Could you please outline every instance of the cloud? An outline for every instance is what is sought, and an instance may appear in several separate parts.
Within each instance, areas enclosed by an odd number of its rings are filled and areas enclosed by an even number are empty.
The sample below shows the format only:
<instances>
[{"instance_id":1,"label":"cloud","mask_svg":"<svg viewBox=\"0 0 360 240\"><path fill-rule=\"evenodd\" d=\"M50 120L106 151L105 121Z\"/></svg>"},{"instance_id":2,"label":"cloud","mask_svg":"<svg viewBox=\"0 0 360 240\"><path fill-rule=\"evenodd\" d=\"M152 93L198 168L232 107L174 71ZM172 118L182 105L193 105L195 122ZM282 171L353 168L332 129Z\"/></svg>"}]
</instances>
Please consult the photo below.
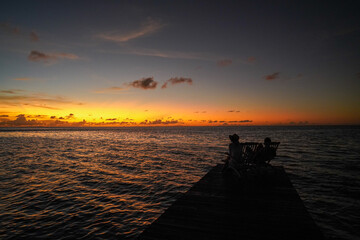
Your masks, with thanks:
<instances>
[{"instance_id":1,"label":"cloud","mask_svg":"<svg viewBox=\"0 0 360 240\"><path fill-rule=\"evenodd\" d=\"M232 60L230 59L225 59L217 61L217 65L220 67L224 67L228 66L232 64Z\"/></svg>"},{"instance_id":2,"label":"cloud","mask_svg":"<svg viewBox=\"0 0 360 240\"><path fill-rule=\"evenodd\" d=\"M33 31L31 31L30 34L30 40L34 42L40 41L39 40L39 38L37 34Z\"/></svg>"},{"instance_id":3,"label":"cloud","mask_svg":"<svg viewBox=\"0 0 360 240\"><path fill-rule=\"evenodd\" d=\"M35 107L48 109L55 110L61 110L61 108L59 108L48 106L44 104L39 104L41 105L37 104L33 104L25 103L22 105L26 106L30 106Z\"/></svg>"},{"instance_id":4,"label":"cloud","mask_svg":"<svg viewBox=\"0 0 360 240\"><path fill-rule=\"evenodd\" d=\"M33 62L40 61L48 62L52 60L56 60L56 57L52 55L48 55L44 53L42 53L38 51L31 51L28 57L29 62L30 61L35 61Z\"/></svg>"},{"instance_id":5,"label":"cloud","mask_svg":"<svg viewBox=\"0 0 360 240\"><path fill-rule=\"evenodd\" d=\"M192 85L193 81L191 78L177 77L173 78L171 78L164 83L161 88L163 88L161 89L167 88L167 84L170 83L173 85L176 84L185 83L189 83L187 84Z\"/></svg>"},{"instance_id":6,"label":"cloud","mask_svg":"<svg viewBox=\"0 0 360 240\"><path fill-rule=\"evenodd\" d=\"M275 73L268 75L264 76L265 79L270 81L273 80L280 78L279 77L280 72L275 72Z\"/></svg>"},{"instance_id":7,"label":"cloud","mask_svg":"<svg viewBox=\"0 0 360 240\"><path fill-rule=\"evenodd\" d=\"M70 113L69 115L65 116L65 119L73 119L74 118L74 114Z\"/></svg>"},{"instance_id":8,"label":"cloud","mask_svg":"<svg viewBox=\"0 0 360 240\"><path fill-rule=\"evenodd\" d=\"M98 37L105 40L119 43L123 43L137 38L146 36L156 32L165 26L165 25L158 21L148 18L138 29L127 32L116 32L98 35Z\"/></svg>"},{"instance_id":9,"label":"cloud","mask_svg":"<svg viewBox=\"0 0 360 240\"><path fill-rule=\"evenodd\" d=\"M118 119L116 118L110 118L106 119L106 121L116 121Z\"/></svg>"},{"instance_id":10,"label":"cloud","mask_svg":"<svg viewBox=\"0 0 360 240\"><path fill-rule=\"evenodd\" d=\"M237 122L241 123L249 123L254 121L251 120L241 120Z\"/></svg>"},{"instance_id":11,"label":"cloud","mask_svg":"<svg viewBox=\"0 0 360 240\"><path fill-rule=\"evenodd\" d=\"M0 23L0 28L2 32L13 35L19 35L20 33L20 29L17 27L11 25L11 24L4 22L2 23Z\"/></svg>"},{"instance_id":12,"label":"cloud","mask_svg":"<svg viewBox=\"0 0 360 240\"><path fill-rule=\"evenodd\" d=\"M2 23L0 23L0 31L6 34L14 36L20 36L26 38L28 38L29 37L31 41L35 42L39 41L39 39L38 34L33 31L32 30L29 34L27 33L22 32L19 27L11 25L10 23L4 22Z\"/></svg>"},{"instance_id":13,"label":"cloud","mask_svg":"<svg viewBox=\"0 0 360 240\"><path fill-rule=\"evenodd\" d=\"M155 81L154 81L153 77L146 77L148 78L143 78L139 80L137 80L127 84L127 85L131 86L135 88L148 89L155 89L158 83Z\"/></svg>"},{"instance_id":14,"label":"cloud","mask_svg":"<svg viewBox=\"0 0 360 240\"><path fill-rule=\"evenodd\" d=\"M24 77L22 78L15 78L12 80L23 81L27 81L32 79L30 78Z\"/></svg>"},{"instance_id":15,"label":"cloud","mask_svg":"<svg viewBox=\"0 0 360 240\"><path fill-rule=\"evenodd\" d=\"M170 120L162 121L164 120L156 119L158 120L150 121L146 121L145 120L146 124L153 125L166 124L164 125L174 124L181 123L177 120L173 120L175 119Z\"/></svg>"},{"instance_id":16,"label":"cloud","mask_svg":"<svg viewBox=\"0 0 360 240\"><path fill-rule=\"evenodd\" d=\"M142 56L149 56L165 58L174 59L180 59L201 60L205 60L209 61L213 59L212 58L203 54L199 53L191 52L186 52L180 51L182 52L176 51L162 51L154 49L128 49L127 51L122 53L129 54L130 54Z\"/></svg>"},{"instance_id":17,"label":"cloud","mask_svg":"<svg viewBox=\"0 0 360 240\"><path fill-rule=\"evenodd\" d=\"M35 127L33 126L40 127L53 127L57 126L72 127L77 127L86 126L84 125L88 123L84 120L79 122L72 122L57 120L53 120L57 117L51 116L50 120L41 120L35 119L27 120L26 116L23 114L19 114L16 118L15 120L1 120L0 118L0 126L5 127ZM27 116L30 118L35 117L44 118L44 116L42 115L38 115L36 116ZM64 118L60 118L58 119L62 119Z\"/></svg>"},{"instance_id":18,"label":"cloud","mask_svg":"<svg viewBox=\"0 0 360 240\"><path fill-rule=\"evenodd\" d=\"M11 89L7 90L0 90L0 93L9 94L16 94L21 92L24 90L16 89Z\"/></svg>"},{"instance_id":19,"label":"cloud","mask_svg":"<svg viewBox=\"0 0 360 240\"><path fill-rule=\"evenodd\" d=\"M0 115L0 117L3 117L1 118L5 117L6 118L10 116L8 115Z\"/></svg>"},{"instance_id":20,"label":"cloud","mask_svg":"<svg viewBox=\"0 0 360 240\"><path fill-rule=\"evenodd\" d=\"M125 90L126 88L114 86L112 87L106 88L104 89L96 90L95 93L112 93L110 92L114 93Z\"/></svg>"},{"instance_id":21,"label":"cloud","mask_svg":"<svg viewBox=\"0 0 360 240\"><path fill-rule=\"evenodd\" d=\"M215 120L208 120L208 123L217 123L219 121Z\"/></svg>"},{"instance_id":22,"label":"cloud","mask_svg":"<svg viewBox=\"0 0 360 240\"><path fill-rule=\"evenodd\" d=\"M43 108L57 110L61 109L56 106L58 105L68 104L77 105L83 105L83 103L77 102L64 98L60 96L52 96L45 94L31 93L21 90L14 89L16 90L0 90L0 106L20 106L18 107L29 106Z\"/></svg>"},{"instance_id":23,"label":"cloud","mask_svg":"<svg viewBox=\"0 0 360 240\"><path fill-rule=\"evenodd\" d=\"M71 53L48 53L50 54L40 52L35 50L32 50L28 56L28 60L30 61L37 62L41 62L48 63L57 61L59 59L66 59L75 60L80 59L79 56L76 55Z\"/></svg>"},{"instance_id":24,"label":"cloud","mask_svg":"<svg viewBox=\"0 0 360 240\"><path fill-rule=\"evenodd\" d=\"M234 113L232 112L237 112L237 113L241 111L237 110L230 110L227 112Z\"/></svg>"},{"instance_id":25,"label":"cloud","mask_svg":"<svg viewBox=\"0 0 360 240\"><path fill-rule=\"evenodd\" d=\"M252 57L248 57L247 61L248 63L252 63L256 62L256 58L251 56Z\"/></svg>"},{"instance_id":26,"label":"cloud","mask_svg":"<svg viewBox=\"0 0 360 240\"><path fill-rule=\"evenodd\" d=\"M1 125L12 126L31 126L38 125L38 122L35 120L26 120L26 118L24 114L19 114L16 119L12 121L4 121L0 122Z\"/></svg>"}]
</instances>

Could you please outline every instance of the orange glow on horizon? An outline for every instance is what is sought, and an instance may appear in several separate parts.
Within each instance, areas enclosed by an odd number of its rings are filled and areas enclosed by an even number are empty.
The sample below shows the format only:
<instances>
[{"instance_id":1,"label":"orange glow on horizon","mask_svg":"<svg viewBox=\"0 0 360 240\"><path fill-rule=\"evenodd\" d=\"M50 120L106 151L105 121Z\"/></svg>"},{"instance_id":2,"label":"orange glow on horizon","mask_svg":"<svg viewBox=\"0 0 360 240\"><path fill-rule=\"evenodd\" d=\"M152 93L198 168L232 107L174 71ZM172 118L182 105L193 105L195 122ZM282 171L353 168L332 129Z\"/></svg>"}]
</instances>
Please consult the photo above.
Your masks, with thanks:
<instances>
[{"instance_id":1,"label":"orange glow on horizon","mask_svg":"<svg viewBox=\"0 0 360 240\"><path fill-rule=\"evenodd\" d=\"M78 106L64 110L37 108L30 108L17 109L13 111L2 111L0 118L0 127L51 127L105 127L148 126L211 126L234 125L289 125L293 124L302 125L313 124L311 125L332 124L358 124L351 114L338 116L328 113L327 115L321 114L301 112L292 112L277 110L267 110L259 109L252 111L244 111L222 110L216 107L210 108L200 108L209 110L197 110L198 108L186 106L179 106L175 108L170 108L164 105L151 108L147 106L137 107L136 106L118 107L112 105L104 106Z\"/></svg>"}]
</instances>

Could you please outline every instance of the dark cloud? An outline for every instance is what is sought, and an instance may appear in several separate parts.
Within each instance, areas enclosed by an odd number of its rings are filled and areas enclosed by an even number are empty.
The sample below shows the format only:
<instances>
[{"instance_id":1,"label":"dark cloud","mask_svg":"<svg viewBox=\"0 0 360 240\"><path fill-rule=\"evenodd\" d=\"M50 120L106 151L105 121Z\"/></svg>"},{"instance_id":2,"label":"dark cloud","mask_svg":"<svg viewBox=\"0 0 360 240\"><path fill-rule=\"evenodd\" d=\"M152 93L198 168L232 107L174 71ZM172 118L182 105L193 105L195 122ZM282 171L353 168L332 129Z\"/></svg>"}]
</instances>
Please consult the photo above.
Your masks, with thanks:
<instances>
[{"instance_id":1,"label":"dark cloud","mask_svg":"<svg viewBox=\"0 0 360 240\"><path fill-rule=\"evenodd\" d=\"M0 117L9 117L9 115L0 115Z\"/></svg>"},{"instance_id":2,"label":"dark cloud","mask_svg":"<svg viewBox=\"0 0 360 240\"><path fill-rule=\"evenodd\" d=\"M267 80L274 80L279 78L279 76L280 72L275 72L275 73L268 75L267 75L263 77Z\"/></svg>"},{"instance_id":3,"label":"dark cloud","mask_svg":"<svg viewBox=\"0 0 360 240\"><path fill-rule=\"evenodd\" d=\"M22 115L18 115L16 120L13 121L14 125L33 125L28 123L34 123L30 121L30 122L26 120L26 118L24 114L20 114Z\"/></svg>"},{"instance_id":4,"label":"dark cloud","mask_svg":"<svg viewBox=\"0 0 360 240\"><path fill-rule=\"evenodd\" d=\"M143 78L139 80L134 81L130 83L127 84L135 88L148 89L155 89L158 83L155 81L154 81L153 77L149 77L147 78Z\"/></svg>"},{"instance_id":5,"label":"dark cloud","mask_svg":"<svg viewBox=\"0 0 360 240\"><path fill-rule=\"evenodd\" d=\"M72 122L57 120L39 120L35 119L27 120L27 118L24 114L19 114L16 118L16 119L12 121L8 120L3 121L5 120L0 121L0 126L9 127L28 127L30 126L35 127L33 126L40 127L45 127L64 126L74 127L77 126L83 126L87 123L85 120L78 122ZM33 116L31 115L27 116L31 118L35 117L46 118L42 115L37 115ZM55 116L52 116L51 119L55 119ZM60 118L58 119L62 119L64 118Z\"/></svg>"},{"instance_id":6,"label":"dark cloud","mask_svg":"<svg viewBox=\"0 0 360 240\"><path fill-rule=\"evenodd\" d=\"M56 60L56 57L51 55L48 55L44 53L42 53L38 51L31 51L28 57L28 60L31 61L38 62L36 61L41 61L48 62L54 60Z\"/></svg>"},{"instance_id":7,"label":"dark cloud","mask_svg":"<svg viewBox=\"0 0 360 240\"><path fill-rule=\"evenodd\" d=\"M228 66L232 64L232 60L230 59L225 59L217 61L217 65L220 67L224 67Z\"/></svg>"},{"instance_id":8,"label":"dark cloud","mask_svg":"<svg viewBox=\"0 0 360 240\"><path fill-rule=\"evenodd\" d=\"M39 125L38 121L34 120L27 120L24 114L19 114L16 119L12 121L4 121L0 122L0 125L7 126L19 127L20 126L30 126Z\"/></svg>"},{"instance_id":9,"label":"dark cloud","mask_svg":"<svg viewBox=\"0 0 360 240\"><path fill-rule=\"evenodd\" d=\"M116 121L118 119L116 118L108 118L110 119L106 119L106 121Z\"/></svg>"},{"instance_id":10,"label":"dark cloud","mask_svg":"<svg viewBox=\"0 0 360 240\"><path fill-rule=\"evenodd\" d=\"M34 42L40 41L39 40L39 38L37 34L33 31L31 32L30 33L30 40Z\"/></svg>"},{"instance_id":11,"label":"dark cloud","mask_svg":"<svg viewBox=\"0 0 360 240\"><path fill-rule=\"evenodd\" d=\"M162 89L166 88L168 83L172 84L172 85L176 84L185 83L189 83L187 84L192 85L193 81L191 78L177 77L173 78L168 79L162 86Z\"/></svg>"},{"instance_id":12,"label":"dark cloud","mask_svg":"<svg viewBox=\"0 0 360 240\"><path fill-rule=\"evenodd\" d=\"M28 60L30 61L37 62L41 62L48 63L53 62L59 59L66 59L75 60L80 58L77 55L69 53L55 53L47 54L34 50L30 52L30 53L28 56Z\"/></svg>"},{"instance_id":13,"label":"dark cloud","mask_svg":"<svg viewBox=\"0 0 360 240\"><path fill-rule=\"evenodd\" d=\"M56 119L56 116L51 116L50 119Z\"/></svg>"},{"instance_id":14,"label":"dark cloud","mask_svg":"<svg viewBox=\"0 0 360 240\"><path fill-rule=\"evenodd\" d=\"M74 114L70 113L69 115L64 118L66 119L70 119L74 118Z\"/></svg>"},{"instance_id":15,"label":"dark cloud","mask_svg":"<svg viewBox=\"0 0 360 240\"><path fill-rule=\"evenodd\" d=\"M234 113L232 112L237 112L237 113L241 111L237 110L230 110L227 112Z\"/></svg>"},{"instance_id":16,"label":"dark cloud","mask_svg":"<svg viewBox=\"0 0 360 240\"><path fill-rule=\"evenodd\" d=\"M251 120L241 120L237 122L241 123L249 123L254 121Z\"/></svg>"},{"instance_id":17,"label":"dark cloud","mask_svg":"<svg viewBox=\"0 0 360 240\"><path fill-rule=\"evenodd\" d=\"M164 121L160 119L156 119L158 120L150 121L146 120L141 123L141 124L146 125L144 124L151 125L161 125L159 124L164 125L175 124L182 123L178 120L174 120L174 119Z\"/></svg>"}]
</instances>

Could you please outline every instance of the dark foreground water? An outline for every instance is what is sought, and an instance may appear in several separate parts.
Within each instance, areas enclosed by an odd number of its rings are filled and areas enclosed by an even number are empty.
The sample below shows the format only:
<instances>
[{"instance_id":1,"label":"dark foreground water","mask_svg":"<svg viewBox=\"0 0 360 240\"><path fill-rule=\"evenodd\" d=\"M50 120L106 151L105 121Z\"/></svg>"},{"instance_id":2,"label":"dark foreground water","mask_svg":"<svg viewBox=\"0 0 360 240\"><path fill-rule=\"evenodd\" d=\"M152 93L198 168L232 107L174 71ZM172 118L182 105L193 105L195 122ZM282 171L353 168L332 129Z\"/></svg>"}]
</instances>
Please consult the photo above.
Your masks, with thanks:
<instances>
[{"instance_id":1,"label":"dark foreground water","mask_svg":"<svg viewBox=\"0 0 360 240\"><path fill-rule=\"evenodd\" d=\"M267 136L271 136L272 140L281 142L277 156L272 165L283 165L309 211L326 236L331 239L359 239L360 217L360 126L318 126L294 127L173 127L98 129L11 129L0 129L0 239L38 238L51 239L133 239L148 225L215 165L221 162L227 149L229 134L239 133L241 141L261 141Z\"/></svg>"}]
</instances>

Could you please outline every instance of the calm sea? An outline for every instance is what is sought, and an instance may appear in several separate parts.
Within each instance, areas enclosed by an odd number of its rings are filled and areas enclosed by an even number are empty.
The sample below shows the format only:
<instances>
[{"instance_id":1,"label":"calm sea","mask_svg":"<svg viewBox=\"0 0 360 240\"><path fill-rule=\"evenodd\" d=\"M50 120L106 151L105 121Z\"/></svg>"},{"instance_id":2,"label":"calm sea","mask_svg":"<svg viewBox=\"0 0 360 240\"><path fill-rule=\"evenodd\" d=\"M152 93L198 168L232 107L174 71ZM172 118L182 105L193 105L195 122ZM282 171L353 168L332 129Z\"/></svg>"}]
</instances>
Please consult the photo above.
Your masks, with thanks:
<instances>
[{"instance_id":1,"label":"calm sea","mask_svg":"<svg viewBox=\"0 0 360 240\"><path fill-rule=\"evenodd\" d=\"M274 141L280 141L278 157L271 163L284 166L298 192L315 221L329 239L359 239L360 217L360 126L248 127L171 127L84 129L80 128L64 129L0 129L0 239L38 238L53 239L133 239L148 225L153 221L182 194L225 157L225 152L229 143L228 134L238 133L241 141L261 141L268 136Z\"/></svg>"}]
</instances>

